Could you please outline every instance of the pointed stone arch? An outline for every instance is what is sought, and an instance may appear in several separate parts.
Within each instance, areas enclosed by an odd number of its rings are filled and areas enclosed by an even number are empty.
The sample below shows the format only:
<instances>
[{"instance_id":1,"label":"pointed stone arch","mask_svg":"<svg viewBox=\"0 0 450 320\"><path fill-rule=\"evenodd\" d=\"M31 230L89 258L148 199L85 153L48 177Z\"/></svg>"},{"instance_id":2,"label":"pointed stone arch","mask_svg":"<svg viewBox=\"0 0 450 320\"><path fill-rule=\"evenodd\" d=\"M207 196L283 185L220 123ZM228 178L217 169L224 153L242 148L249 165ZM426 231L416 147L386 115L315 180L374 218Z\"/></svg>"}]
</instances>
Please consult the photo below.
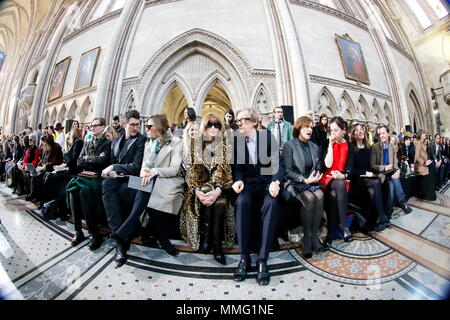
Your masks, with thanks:
<instances>
[{"instance_id":1,"label":"pointed stone arch","mask_svg":"<svg viewBox=\"0 0 450 320\"><path fill-rule=\"evenodd\" d=\"M265 85L261 82L257 87L253 96L253 100L252 104L253 108L262 112L263 114L271 112L274 108L273 101Z\"/></svg>"},{"instance_id":2,"label":"pointed stone arch","mask_svg":"<svg viewBox=\"0 0 450 320\"><path fill-rule=\"evenodd\" d=\"M57 118L57 122L59 122L63 123L66 119L66 115L67 109L66 111L66 106L67 105L63 104L58 114Z\"/></svg>"},{"instance_id":3,"label":"pointed stone arch","mask_svg":"<svg viewBox=\"0 0 450 320\"><path fill-rule=\"evenodd\" d=\"M74 120L76 118L77 112L78 107L77 102L78 101L74 100L71 105L66 117L70 120Z\"/></svg>"},{"instance_id":4,"label":"pointed stone arch","mask_svg":"<svg viewBox=\"0 0 450 320\"><path fill-rule=\"evenodd\" d=\"M206 78L203 81L200 85L200 90L198 93L197 98L195 103L196 109L197 114L202 114L203 105L206 99L208 94L215 86L219 86L224 90L225 94L231 101L227 102L228 106L225 106L226 109L231 108L235 105L234 104L229 91L226 83L230 80L226 75L217 71L213 72Z\"/></svg>"},{"instance_id":5,"label":"pointed stone arch","mask_svg":"<svg viewBox=\"0 0 450 320\"><path fill-rule=\"evenodd\" d=\"M130 90L127 97L125 101L124 108L123 108L121 113L124 113L130 110L136 110L136 102L135 95L133 90Z\"/></svg>"},{"instance_id":6,"label":"pointed stone arch","mask_svg":"<svg viewBox=\"0 0 450 320\"><path fill-rule=\"evenodd\" d=\"M50 125L54 126L57 118L57 113L56 106L51 113L49 121Z\"/></svg>"},{"instance_id":7,"label":"pointed stone arch","mask_svg":"<svg viewBox=\"0 0 450 320\"><path fill-rule=\"evenodd\" d=\"M371 110L373 114L373 118L372 120L376 123L381 123L383 119L383 113L379 104L376 98L374 98L372 105L372 110Z\"/></svg>"},{"instance_id":8,"label":"pointed stone arch","mask_svg":"<svg viewBox=\"0 0 450 320\"><path fill-rule=\"evenodd\" d=\"M221 85L227 92L234 108L241 108L250 105L249 87L251 84L248 80L252 75L253 70L250 64L243 54L234 46L229 42L218 35L201 29L193 29L182 34L171 40L158 51L149 61L143 69L137 80L137 84L136 89L142 99L142 105L146 108L145 113L150 114L160 112L162 106L157 102L162 100L161 98L162 94L161 83L172 73L176 70L177 65L181 65L184 59L193 58L207 57L215 67L208 70L217 69L216 76L216 80L221 80ZM208 75L197 89L192 88L192 99L193 103L192 107L199 111L204 98L209 91L206 86L210 84ZM220 75L221 71L224 75L224 80ZM208 63L207 59L203 59L204 63Z\"/></svg>"},{"instance_id":9,"label":"pointed stone arch","mask_svg":"<svg viewBox=\"0 0 450 320\"><path fill-rule=\"evenodd\" d=\"M336 114L337 112L337 105L333 95L327 87L323 87L320 91L317 97L315 107L315 114L318 116L323 113L328 114L326 115L332 116Z\"/></svg>"},{"instance_id":10,"label":"pointed stone arch","mask_svg":"<svg viewBox=\"0 0 450 320\"><path fill-rule=\"evenodd\" d=\"M342 117L346 120L350 120L354 118L354 114L355 106L353 101L351 97L346 90L344 90L341 96L341 97L337 114Z\"/></svg>"},{"instance_id":11,"label":"pointed stone arch","mask_svg":"<svg viewBox=\"0 0 450 320\"><path fill-rule=\"evenodd\" d=\"M162 104L161 114L162 113L166 114L168 119L169 123L182 123L184 118L184 111L189 105L186 96L186 86L181 84L181 82L174 79L168 86L164 92L164 100L161 102Z\"/></svg>"},{"instance_id":12,"label":"pointed stone arch","mask_svg":"<svg viewBox=\"0 0 450 320\"><path fill-rule=\"evenodd\" d=\"M79 115L80 123L83 124L91 123L94 117L93 114L93 104L90 98L91 97L87 97L83 103L79 112Z\"/></svg>"},{"instance_id":13,"label":"pointed stone arch","mask_svg":"<svg viewBox=\"0 0 450 320\"><path fill-rule=\"evenodd\" d=\"M412 125L415 132L419 129L425 129L427 121L427 115L423 113L422 105L412 84L408 86L409 91L407 93L407 101L410 103L409 108L410 112L409 113L409 120Z\"/></svg>"},{"instance_id":14,"label":"pointed stone arch","mask_svg":"<svg viewBox=\"0 0 450 320\"><path fill-rule=\"evenodd\" d=\"M366 100L363 95L360 95L358 99L357 108L358 113L357 115L357 119L363 121L370 121L371 119L371 115L369 107Z\"/></svg>"},{"instance_id":15,"label":"pointed stone arch","mask_svg":"<svg viewBox=\"0 0 450 320\"><path fill-rule=\"evenodd\" d=\"M386 102L384 105L383 111L384 111L385 118L384 120L390 129L393 130L395 126L393 125L395 124L394 121L393 113L388 103Z\"/></svg>"}]
</instances>

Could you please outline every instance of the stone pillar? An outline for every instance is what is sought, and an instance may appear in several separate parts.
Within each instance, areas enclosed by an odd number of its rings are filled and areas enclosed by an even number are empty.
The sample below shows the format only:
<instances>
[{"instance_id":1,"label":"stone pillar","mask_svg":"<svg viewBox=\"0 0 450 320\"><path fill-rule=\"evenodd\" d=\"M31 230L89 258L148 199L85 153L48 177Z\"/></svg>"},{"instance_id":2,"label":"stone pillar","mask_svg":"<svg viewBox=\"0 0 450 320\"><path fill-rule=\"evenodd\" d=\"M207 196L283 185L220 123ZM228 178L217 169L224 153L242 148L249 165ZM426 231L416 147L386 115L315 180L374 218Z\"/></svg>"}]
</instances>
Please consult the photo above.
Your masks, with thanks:
<instances>
[{"instance_id":1,"label":"stone pillar","mask_svg":"<svg viewBox=\"0 0 450 320\"><path fill-rule=\"evenodd\" d=\"M292 19L287 0L276 1L272 0L264 1L269 28L271 31L271 40L274 53L278 98L274 105L290 105L294 106L294 117L297 117L305 113L309 108L310 101L308 87L308 77L303 60L303 56L300 45L300 41Z\"/></svg>"},{"instance_id":2,"label":"stone pillar","mask_svg":"<svg viewBox=\"0 0 450 320\"><path fill-rule=\"evenodd\" d=\"M114 107L111 105L106 105L112 103L111 99L108 99L108 95L110 94L111 82L113 79L114 75L120 67L116 65L117 55L119 53L124 33L127 28L126 27L134 13L137 5L140 5L141 0L137 1L126 1L121 14L115 26L110 42L105 51L104 61L100 72L94 108L94 117L107 117L107 106L110 110ZM106 119L108 123L110 119Z\"/></svg>"}]
</instances>

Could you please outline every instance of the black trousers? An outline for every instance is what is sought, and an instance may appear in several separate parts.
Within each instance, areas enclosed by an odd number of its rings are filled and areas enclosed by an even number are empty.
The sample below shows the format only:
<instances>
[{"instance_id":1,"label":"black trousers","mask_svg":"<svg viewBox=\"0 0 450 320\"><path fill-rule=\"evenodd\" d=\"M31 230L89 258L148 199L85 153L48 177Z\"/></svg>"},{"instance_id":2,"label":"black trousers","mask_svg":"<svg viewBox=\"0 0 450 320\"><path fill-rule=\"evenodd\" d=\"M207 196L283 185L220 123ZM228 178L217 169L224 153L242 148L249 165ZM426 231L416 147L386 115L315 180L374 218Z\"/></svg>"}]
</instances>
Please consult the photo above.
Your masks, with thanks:
<instances>
[{"instance_id":1,"label":"black trousers","mask_svg":"<svg viewBox=\"0 0 450 320\"><path fill-rule=\"evenodd\" d=\"M136 196L137 191L128 187L128 179L117 178L119 179L108 178L102 181L102 198L106 213L110 229L114 232L120 228L124 222L123 216L130 212L128 209L132 207Z\"/></svg>"},{"instance_id":2,"label":"black trousers","mask_svg":"<svg viewBox=\"0 0 450 320\"><path fill-rule=\"evenodd\" d=\"M118 229L114 230L114 234L124 241L129 241L132 235L137 229L139 226L139 219L141 215L147 207L151 194L151 193L141 191L137 191L134 200L134 204L132 210L130 214L126 219L120 226Z\"/></svg>"},{"instance_id":3,"label":"black trousers","mask_svg":"<svg viewBox=\"0 0 450 320\"><path fill-rule=\"evenodd\" d=\"M86 196L85 192L81 190L77 190L69 193L69 198L72 216L73 216L75 228L76 231L82 231L82 219L84 218L86 222L88 229L89 233L93 235L99 233L98 224L103 224L106 220L106 216L102 215L98 215L95 209L90 207Z\"/></svg>"},{"instance_id":4,"label":"black trousers","mask_svg":"<svg viewBox=\"0 0 450 320\"><path fill-rule=\"evenodd\" d=\"M267 261L270 249L272 245L277 227L278 219L280 212L280 206L278 198L275 198L270 195L268 189L269 185L261 184L244 183L244 189L238 196L235 205L236 225L238 241L241 253L241 258L250 261L251 237L256 236L251 234L251 226L262 221L262 226L258 256L262 261ZM253 221L251 216L254 211L257 215L257 220Z\"/></svg>"}]
</instances>

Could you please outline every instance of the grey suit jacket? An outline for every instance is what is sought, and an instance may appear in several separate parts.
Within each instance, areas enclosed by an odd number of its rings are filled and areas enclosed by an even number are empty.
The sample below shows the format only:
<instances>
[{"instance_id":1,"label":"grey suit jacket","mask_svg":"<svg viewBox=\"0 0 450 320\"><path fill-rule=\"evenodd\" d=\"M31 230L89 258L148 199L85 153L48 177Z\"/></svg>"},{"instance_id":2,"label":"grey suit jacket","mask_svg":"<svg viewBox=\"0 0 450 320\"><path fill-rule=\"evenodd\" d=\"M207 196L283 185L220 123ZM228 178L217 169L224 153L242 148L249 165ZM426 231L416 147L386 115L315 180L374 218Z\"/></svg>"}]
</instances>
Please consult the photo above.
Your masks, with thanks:
<instances>
[{"instance_id":1,"label":"grey suit jacket","mask_svg":"<svg viewBox=\"0 0 450 320\"><path fill-rule=\"evenodd\" d=\"M285 176L286 180L290 180L286 183L288 184L291 182L302 182L309 177L305 177L305 161L303 149L301 147L300 142L298 138L294 138L284 144L282 154L282 159L285 169ZM317 145L309 141L308 144L312 159L314 169L318 165L319 161L319 156L318 149Z\"/></svg>"}]
</instances>

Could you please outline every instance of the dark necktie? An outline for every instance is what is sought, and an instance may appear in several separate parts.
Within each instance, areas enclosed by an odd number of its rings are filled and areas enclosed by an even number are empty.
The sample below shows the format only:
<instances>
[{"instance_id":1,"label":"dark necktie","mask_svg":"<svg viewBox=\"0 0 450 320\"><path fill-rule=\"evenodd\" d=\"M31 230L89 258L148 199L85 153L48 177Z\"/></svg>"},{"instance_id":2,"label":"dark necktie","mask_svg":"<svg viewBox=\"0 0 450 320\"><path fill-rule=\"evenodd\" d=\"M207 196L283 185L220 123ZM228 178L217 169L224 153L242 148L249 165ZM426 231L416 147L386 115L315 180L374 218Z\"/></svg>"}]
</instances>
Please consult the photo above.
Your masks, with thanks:
<instances>
[{"instance_id":1,"label":"dark necktie","mask_svg":"<svg viewBox=\"0 0 450 320\"><path fill-rule=\"evenodd\" d=\"M278 122L277 125L277 130L278 142L281 147L282 142L281 139L281 131L280 122Z\"/></svg>"}]
</instances>

